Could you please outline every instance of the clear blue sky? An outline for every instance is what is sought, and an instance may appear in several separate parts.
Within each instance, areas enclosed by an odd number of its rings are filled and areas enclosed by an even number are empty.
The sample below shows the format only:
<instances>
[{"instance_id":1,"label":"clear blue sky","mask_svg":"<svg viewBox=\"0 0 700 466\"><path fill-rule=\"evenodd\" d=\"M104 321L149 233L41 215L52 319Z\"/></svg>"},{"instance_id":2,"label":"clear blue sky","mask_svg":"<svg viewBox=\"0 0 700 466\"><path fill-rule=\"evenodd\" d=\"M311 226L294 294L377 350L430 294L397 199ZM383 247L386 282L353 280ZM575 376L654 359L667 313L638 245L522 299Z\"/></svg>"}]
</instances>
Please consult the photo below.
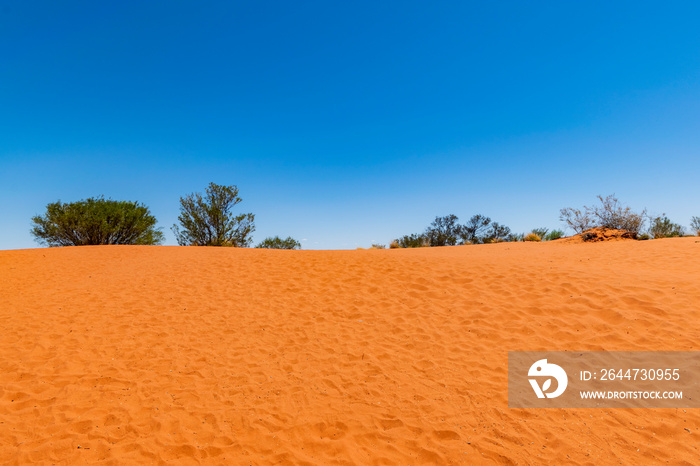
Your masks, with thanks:
<instances>
[{"instance_id":1,"label":"clear blue sky","mask_svg":"<svg viewBox=\"0 0 700 466\"><path fill-rule=\"evenodd\" d=\"M256 241L275 234L303 239L304 248L353 248L423 230L436 215L456 214L462 220L481 212L521 233L538 226L559 227L559 208L593 203L597 194L615 193L634 208L647 207L687 226L692 215L700 215L700 2L260 2L127 2L0 0L0 249L38 247L29 234L30 218L55 200L73 201L97 195L146 203L164 228L168 244L176 244L169 227L177 220L179 196L204 189L209 181L240 186L242 211L256 213Z\"/></svg>"}]
</instances>

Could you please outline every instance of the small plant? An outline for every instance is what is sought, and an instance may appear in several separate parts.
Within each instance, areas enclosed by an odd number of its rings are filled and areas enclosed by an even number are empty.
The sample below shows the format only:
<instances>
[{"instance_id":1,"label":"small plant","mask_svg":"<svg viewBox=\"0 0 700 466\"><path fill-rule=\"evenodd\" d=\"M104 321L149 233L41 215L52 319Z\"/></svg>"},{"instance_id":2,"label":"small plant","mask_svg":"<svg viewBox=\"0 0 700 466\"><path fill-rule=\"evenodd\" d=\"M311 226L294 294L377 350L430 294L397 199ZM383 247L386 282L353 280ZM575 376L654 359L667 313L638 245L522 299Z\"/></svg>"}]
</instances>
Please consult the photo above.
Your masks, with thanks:
<instances>
[{"instance_id":1,"label":"small plant","mask_svg":"<svg viewBox=\"0 0 700 466\"><path fill-rule=\"evenodd\" d=\"M536 228L531 231L531 232L538 236L543 240L545 239L547 234L549 230L548 228Z\"/></svg>"},{"instance_id":2,"label":"small plant","mask_svg":"<svg viewBox=\"0 0 700 466\"><path fill-rule=\"evenodd\" d=\"M429 246L447 246L456 245L458 238L461 234L462 228L457 222L459 218L453 214L441 217L436 217L435 219L426 230L424 235L429 241Z\"/></svg>"},{"instance_id":3,"label":"small plant","mask_svg":"<svg viewBox=\"0 0 700 466\"><path fill-rule=\"evenodd\" d=\"M692 231L694 232L696 236L700 236L700 217L694 216L691 220L690 226Z\"/></svg>"},{"instance_id":4,"label":"small plant","mask_svg":"<svg viewBox=\"0 0 700 466\"><path fill-rule=\"evenodd\" d=\"M579 234L593 227L593 221L587 211L573 208L565 208L560 210L560 220L566 224L569 228L573 229L575 233Z\"/></svg>"},{"instance_id":5,"label":"small plant","mask_svg":"<svg viewBox=\"0 0 700 466\"><path fill-rule=\"evenodd\" d=\"M180 198L180 214L178 218L181 226L173 225L172 229L180 245L249 247L252 241L251 235L254 230L254 215L250 213L234 216L232 209L243 200L238 195L238 189L235 185L225 186L209 183L204 197L199 193L194 193Z\"/></svg>"},{"instance_id":6,"label":"small plant","mask_svg":"<svg viewBox=\"0 0 700 466\"><path fill-rule=\"evenodd\" d=\"M584 206L583 210L568 208L560 209L560 220L577 233L582 233L587 230L594 227L600 227L608 229L616 229L630 232L635 236L639 234L645 223L646 209L640 212L633 212L630 207L623 207L617 198L613 194L604 198L600 195L597 196L600 201L600 205L591 207Z\"/></svg>"},{"instance_id":7,"label":"small plant","mask_svg":"<svg viewBox=\"0 0 700 466\"><path fill-rule=\"evenodd\" d=\"M551 241L562 238L564 236L564 232L561 230L553 230L547 234L543 239L545 241Z\"/></svg>"},{"instance_id":8,"label":"small plant","mask_svg":"<svg viewBox=\"0 0 700 466\"><path fill-rule=\"evenodd\" d=\"M414 234L410 235L405 235L395 240L401 248L409 248L426 247L430 246L430 241L426 236L419 234Z\"/></svg>"},{"instance_id":9,"label":"small plant","mask_svg":"<svg viewBox=\"0 0 700 466\"><path fill-rule=\"evenodd\" d=\"M524 236L524 241L535 242L539 242L541 241L541 237L535 233L533 232Z\"/></svg>"},{"instance_id":10,"label":"small plant","mask_svg":"<svg viewBox=\"0 0 700 466\"><path fill-rule=\"evenodd\" d=\"M661 238L676 237L683 236L683 226L674 223L665 216L659 216L651 219L651 226L648 233L655 239Z\"/></svg>"},{"instance_id":11,"label":"small plant","mask_svg":"<svg viewBox=\"0 0 700 466\"><path fill-rule=\"evenodd\" d=\"M492 223L490 218L480 214L478 214L473 216L461 227L459 235L462 239L463 244L474 244L479 243L482 239L487 227Z\"/></svg>"},{"instance_id":12,"label":"small plant","mask_svg":"<svg viewBox=\"0 0 700 466\"><path fill-rule=\"evenodd\" d=\"M504 225L501 225L496 222L492 222L491 226L486 235L484 242L488 239L492 241L489 242L501 242L505 241L507 237L511 234L510 228Z\"/></svg>"},{"instance_id":13,"label":"small plant","mask_svg":"<svg viewBox=\"0 0 700 466\"><path fill-rule=\"evenodd\" d=\"M390 249L394 249L401 248L400 244L399 244L398 240L394 240L389 244Z\"/></svg>"},{"instance_id":14,"label":"small plant","mask_svg":"<svg viewBox=\"0 0 700 466\"><path fill-rule=\"evenodd\" d=\"M521 233L512 233L507 237L506 241L511 242L517 242L524 241L525 234Z\"/></svg>"},{"instance_id":15,"label":"small plant","mask_svg":"<svg viewBox=\"0 0 700 466\"><path fill-rule=\"evenodd\" d=\"M68 203L57 202L48 204L44 215L32 217L33 226L31 233L40 244L45 244L51 247L62 246L101 245L153 245L161 243L163 239L163 233L155 227L156 220L147 207L136 202L124 201L116 201L99 197Z\"/></svg>"},{"instance_id":16,"label":"small plant","mask_svg":"<svg viewBox=\"0 0 700 466\"><path fill-rule=\"evenodd\" d=\"M382 244L372 244L370 248L368 249L386 249L386 245Z\"/></svg>"},{"instance_id":17,"label":"small plant","mask_svg":"<svg viewBox=\"0 0 700 466\"><path fill-rule=\"evenodd\" d=\"M640 235L636 238L639 240L648 240L650 239L650 235L646 233Z\"/></svg>"},{"instance_id":18,"label":"small plant","mask_svg":"<svg viewBox=\"0 0 700 466\"><path fill-rule=\"evenodd\" d=\"M278 236L274 237L269 237L265 239L256 246L256 248L273 249L301 249L301 243L292 237L288 237L283 239Z\"/></svg>"}]
</instances>

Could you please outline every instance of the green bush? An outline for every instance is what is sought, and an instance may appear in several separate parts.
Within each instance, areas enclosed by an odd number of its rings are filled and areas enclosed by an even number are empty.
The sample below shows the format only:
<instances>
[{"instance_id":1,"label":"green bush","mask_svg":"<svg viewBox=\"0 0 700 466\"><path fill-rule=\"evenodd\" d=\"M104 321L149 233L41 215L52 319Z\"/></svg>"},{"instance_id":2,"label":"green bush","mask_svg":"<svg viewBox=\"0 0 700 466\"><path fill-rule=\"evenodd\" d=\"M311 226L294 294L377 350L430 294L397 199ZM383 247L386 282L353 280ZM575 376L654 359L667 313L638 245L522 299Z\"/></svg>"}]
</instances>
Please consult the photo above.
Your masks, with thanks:
<instances>
[{"instance_id":1,"label":"green bush","mask_svg":"<svg viewBox=\"0 0 700 466\"><path fill-rule=\"evenodd\" d=\"M671 220L664 216L659 216L651 219L651 226L648 233L655 239L661 238L676 237L683 236L683 227L680 225L672 222Z\"/></svg>"},{"instance_id":2,"label":"green bush","mask_svg":"<svg viewBox=\"0 0 700 466\"><path fill-rule=\"evenodd\" d=\"M437 217L426 230L424 235L428 240L431 247L456 245L457 241L461 234L461 226L457 223L458 217L452 214L442 217Z\"/></svg>"},{"instance_id":3,"label":"green bush","mask_svg":"<svg viewBox=\"0 0 700 466\"><path fill-rule=\"evenodd\" d=\"M524 241L525 234L521 233L512 233L507 237L506 241L511 242L517 242Z\"/></svg>"},{"instance_id":4,"label":"green bush","mask_svg":"<svg viewBox=\"0 0 700 466\"><path fill-rule=\"evenodd\" d=\"M116 201L99 197L68 203L57 202L48 204L44 215L32 217L33 226L31 233L40 244L45 244L51 247L60 246L103 245L153 245L161 243L164 237L160 229L155 228L156 220L147 207L136 202L124 201Z\"/></svg>"},{"instance_id":5,"label":"green bush","mask_svg":"<svg viewBox=\"0 0 700 466\"><path fill-rule=\"evenodd\" d=\"M691 225L691 229L695 234L696 236L700 236L700 217L694 216L691 220L690 227Z\"/></svg>"},{"instance_id":6,"label":"green bush","mask_svg":"<svg viewBox=\"0 0 700 466\"><path fill-rule=\"evenodd\" d=\"M485 243L504 242L508 238L511 233L510 228L504 225L500 225L498 222L493 222L490 227L485 236L482 240Z\"/></svg>"},{"instance_id":7,"label":"green bush","mask_svg":"<svg viewBox=\"0 0 700 466\"><path fill-rule=\"evenodd\" d=\"M205 198L199 193L194 193L180 198L180 214L178 218L181 226L173 225L172 229L177 239L179 245L248 247L252 242L251 234L254 230L254 215L250 213L233 216L232 208L242 201L238 194L238 189L235 185L231 186L224 186L210 183L206 190Z\"/></svg>"},{"instance_id":8,"label":"green bush","mask_svg":"<svg viewBox=\"0 0 700 466\"><path fill-rule=\"evenodd\" d=\"M288 237L283 239L278 236L266 238L256 246L256 248L275 249L301 249L301 243L292 237Z\"/></svg>"},{"instance_id":9,"label":"green bush","mask_svg":"<svg viewBox=\"0 0 700 466\"><path fill-rule=\"evenodd\" d=\"M549 230L548 228L536 228L531 231L531 232L538 236L542 240L544 240Z\"/></svg>"},{"instance_id":10,"label":"green bush","mask_svg":"<svg viewBox=\"0 0 700 466\"><path fill-rule=\"evenodd\" d=\"M639 240L648 240L650 239L650 235L646 233L640 235L636 238Z\"/></svg>"},{"instance_id":11,"label":"green bush","mask_svg":"<svg viewBox=\"0 0 700 466\"><path fill-rule=\"evenodd\" d=\"M411 235L405 235L395 240L396 243L402 248L409 248L426 247L430 246L429 239L425 236L421 234L413 234Z\"/></svg>"},{"instance_id":12,"label":"green bush","mask_svg":"<svg viewBox=\"0 0 700 466\"><path fill-rule=\"evenodd\" d=\"M475 244L482 241L487 228L492 223L490 218L480 214L476 214L469 219L460 229L459 235L462 239L464 244Z\"/></svg>"},{"instance_id":13,"label":"green bush","mask_svg":"<svg viewBox=\"0 0 700 466\"><path fill-rule=\"evenodd\" d=\"M561 230L553 230L547 234L543 239L545 241L550 241L562 238L564 236L564 232Z\"/></svg>"}]
</instances>

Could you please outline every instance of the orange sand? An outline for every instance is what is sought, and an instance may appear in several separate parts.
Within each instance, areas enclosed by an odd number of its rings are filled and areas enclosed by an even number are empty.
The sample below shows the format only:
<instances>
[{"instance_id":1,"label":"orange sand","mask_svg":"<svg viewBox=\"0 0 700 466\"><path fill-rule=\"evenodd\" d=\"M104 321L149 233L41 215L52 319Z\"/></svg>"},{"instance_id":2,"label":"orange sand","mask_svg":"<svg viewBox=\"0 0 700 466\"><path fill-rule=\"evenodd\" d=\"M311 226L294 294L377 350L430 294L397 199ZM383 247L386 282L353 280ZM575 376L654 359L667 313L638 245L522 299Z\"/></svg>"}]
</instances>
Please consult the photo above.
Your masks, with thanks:
<instances>
[{"instance_id":1,"label":"orange sand","mask_svg":"<svg viewBox=\"0 0 700 466\"><path fill-rule=\"evenodd\" d=\"M699 350L700 332L700 237L637 242L629 241L590 244L520 243L408 250L288 251L218 248L113 246L1 251L0 261L0 463L44 463L320 464L463 464L516 463L644 464L654 461L696 465L700 457L700 410L606 409L508 409L507 404L507 350Z\"/></svg>"}]
</instances>

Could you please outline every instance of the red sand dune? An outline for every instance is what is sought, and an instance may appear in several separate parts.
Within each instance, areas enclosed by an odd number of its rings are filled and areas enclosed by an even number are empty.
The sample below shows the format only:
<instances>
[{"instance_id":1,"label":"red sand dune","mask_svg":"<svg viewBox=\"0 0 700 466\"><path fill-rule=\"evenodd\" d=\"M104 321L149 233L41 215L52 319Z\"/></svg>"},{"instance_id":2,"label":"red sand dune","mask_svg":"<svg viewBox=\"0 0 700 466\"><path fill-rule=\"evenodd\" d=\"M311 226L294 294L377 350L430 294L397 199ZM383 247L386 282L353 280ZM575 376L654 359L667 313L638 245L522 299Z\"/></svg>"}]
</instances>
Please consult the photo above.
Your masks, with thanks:
<instances>
[{"instance_id":1,"label":"red sand dune","mask_svg":"<svg viewBox=\"0 0 700 466\"><path fill-rule=\"evenodd\" d=\"M42 463L315 464L646 464L653 461L696 465L699 459L700 411L687 409L508 409L507 404L507 350L698 350L700 339L700 237L637 242L567 243L515 243L411 250L293 251L188 247L86 247L0 251L0 463Z\"/></svg>"}]
</instances>

